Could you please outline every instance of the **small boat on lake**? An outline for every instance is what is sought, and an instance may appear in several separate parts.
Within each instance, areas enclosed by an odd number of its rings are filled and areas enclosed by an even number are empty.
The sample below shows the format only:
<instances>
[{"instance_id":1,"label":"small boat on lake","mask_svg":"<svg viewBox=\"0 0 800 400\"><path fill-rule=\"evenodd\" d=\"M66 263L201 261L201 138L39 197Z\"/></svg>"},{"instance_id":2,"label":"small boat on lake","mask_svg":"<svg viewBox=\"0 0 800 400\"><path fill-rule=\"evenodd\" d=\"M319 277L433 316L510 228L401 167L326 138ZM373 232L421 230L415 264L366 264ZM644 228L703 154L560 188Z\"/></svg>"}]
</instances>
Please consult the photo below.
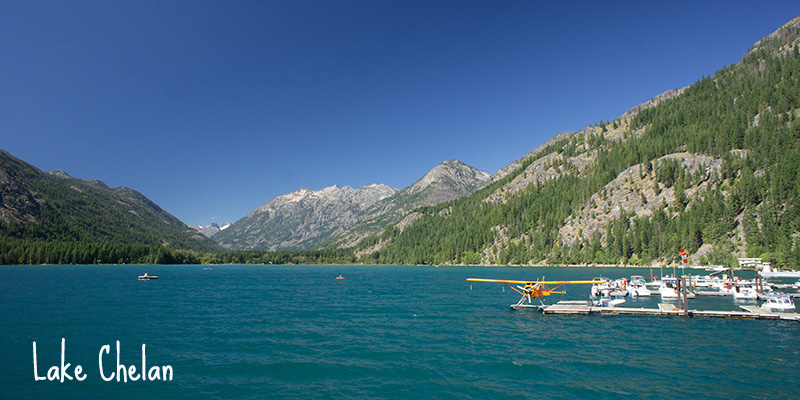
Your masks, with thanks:
<instances>
[{"instance_id":1,"label":"small boat on lake","mask_svg":"<svg viewBox=\"0 0 800 400\"><path fill-rule=\"evenodd\" d=\"M138 275L138 280L157 280L158 278L158 276L151 276L147 273L143 274L145 275L139 276Z\"/></svg>"},{"instance_id":2,"label":"small boat on lake","mask_svg":"<svg viewBox=\"0 0 800 400\"><path fill-rule=\"evenodd\" d=\"M338 276L334 279L340 280L345 279L345 277L341 275Z\"/></svg>"},{"instance_id":3,"label":"small boat on lake","mask_svg":"<svg viewBox=\"0 0 800 400\"><path fill-rule=\"evenodd\" d=\"M796 309L795 305L792 299L789 295L781 294L770 294L772 295L767 295L766 302L761 305L761 308L767 311L772 312L794 312Z\"/></svg>"}]
</instances>

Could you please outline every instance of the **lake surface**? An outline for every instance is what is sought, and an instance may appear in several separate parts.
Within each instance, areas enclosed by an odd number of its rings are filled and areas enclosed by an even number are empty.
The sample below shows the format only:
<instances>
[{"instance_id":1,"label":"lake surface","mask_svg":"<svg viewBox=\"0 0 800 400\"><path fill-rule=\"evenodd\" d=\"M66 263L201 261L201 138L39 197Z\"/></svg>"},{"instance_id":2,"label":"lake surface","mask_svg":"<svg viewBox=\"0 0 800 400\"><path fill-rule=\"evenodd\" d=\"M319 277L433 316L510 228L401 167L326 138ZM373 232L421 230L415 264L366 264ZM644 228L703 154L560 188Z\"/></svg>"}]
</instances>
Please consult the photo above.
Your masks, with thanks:
<instances>
[{"instance_id":1,"label":"lake surface","mask_svg":"<svg viewBox=\"0 0 800 400\"><path fill-rule=\"evenodd\" d=\"M599 398L800 398L800 322L637 316L546 316L534 310L511 311L508 307L520 297L502 284L465 282L467 277L509 279L591 279L598 276L617 278L638 274L650 277L650 269L594 268L507 268L380 266L231 266L202 266L0 266L0 398L242 399L353 399L376 398L398 399ZM120 341L120 363L141 372L142 345L146 343L146 367L170 365L174 373L172 381L103 381L98 364L103 361L105 377L116 371L116 341ZM37 342L37 375L46 377L48 368L60 365L62 337L65 341L65 361L84 368L85 381L35 381L32 342ZM739 309L730 297L690 299L691 309ZM547 301L588 298L589 286L568 285L566 295L553 295ZM626 306L656 307L658 296L647 299L629 299ZM137 281L144 272L160 276L156 281ZM99 351L109 344L108 355Z\"/></svg>"}]
</instances>

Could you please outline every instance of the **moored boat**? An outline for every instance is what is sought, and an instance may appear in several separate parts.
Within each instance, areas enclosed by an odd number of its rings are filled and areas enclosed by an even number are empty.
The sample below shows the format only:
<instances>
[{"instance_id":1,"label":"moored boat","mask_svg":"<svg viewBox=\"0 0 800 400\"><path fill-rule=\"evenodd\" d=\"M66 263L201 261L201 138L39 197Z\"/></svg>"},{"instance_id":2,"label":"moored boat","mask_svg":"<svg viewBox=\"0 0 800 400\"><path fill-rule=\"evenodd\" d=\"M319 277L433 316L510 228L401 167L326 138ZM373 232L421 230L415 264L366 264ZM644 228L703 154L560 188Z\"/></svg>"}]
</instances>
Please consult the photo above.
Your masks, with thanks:
<instances>
[{"instance_id":1,"label":"moored boat","mask_svg":"<svg viewBox=\"0 0 800 400\"><path fill-rule=\"evenodd\" d=\"M676 278L669 277L665 277L661 279L661 284L659 288L659 293L662 298L679 298L678 283ZM695 298L696 294L690 291L687 291L686 298Z\"/></svg>"},{"instance_id":2,"label":"moored boat","mask_svg":"<svg viewBox=\"0 0 800 400\"><path fill-rule=\"evenodd\" d=\"M651 296L651 292L646 286L646 282L643 276L635 275L631 277L628 283L628 290L632 297L636 297Z\"/></svg>"},{"instance_id":3,"label":"moored boat","mask_svg":"<svg viewBox=\"0 0 800 400\"><path fill-rule=\"evenodd\" d=\"M605 297L623 297L628 295L627 284L627 279L618 279L613 281L605 281L595 284L591 287L591 295L596 297L600 296Z\"/></svg>"},{"instance_id":4,"label":"moored boat","mask_svg":"<svg viewBox=\"0 0 800 400\"><path fill-rule=\"evenodd\" d=\"M606 297L607 298L602 298L594 302L593 301L593 306L598 307L616 307L627 302L623 299L619 298L613 299Z\"/></svg>"},{"instance_id":5,"label":"moored boat","mask_svg":"<svg viewBox=\"0 0 800 400\"><path fill-rule=\"evenodd\" d=\"M800 271L796 271L784 269L773 269L769 263L763 263L763 269L757 273L765 278L800 278Z\"/></svg>"},{"instance_id":6,"label":"moored boat","mask_svg":"<svg viewBox=\"0 0 800 400\"><path fill-rule=\"evenodd\" d=\"M792 299L789 295L783 294L771 294L766 296L766 302L759 306L764 310L772 312L793 312L797 309Z\"/></svg>"},{"instance_id":7,"label":"moored boat","mask_svg":"<svg viewBox=\"0 0 800 400\"><path fill-rule=\"evenodd\" d=\"M734 289L733 294L734 299L739 300L755 300L758 298L758 294L756 290L749 284L739 284L735 285Z\"/></svg>"}]
</instances>

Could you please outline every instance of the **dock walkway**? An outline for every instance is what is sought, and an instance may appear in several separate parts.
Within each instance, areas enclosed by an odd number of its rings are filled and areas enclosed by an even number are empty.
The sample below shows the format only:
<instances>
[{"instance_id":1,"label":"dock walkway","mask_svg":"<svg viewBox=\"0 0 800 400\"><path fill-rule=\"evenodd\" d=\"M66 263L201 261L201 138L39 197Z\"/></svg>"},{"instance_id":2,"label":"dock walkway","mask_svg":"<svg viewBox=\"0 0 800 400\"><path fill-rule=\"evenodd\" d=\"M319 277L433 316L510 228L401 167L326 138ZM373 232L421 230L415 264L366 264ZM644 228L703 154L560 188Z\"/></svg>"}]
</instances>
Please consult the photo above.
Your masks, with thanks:
<instances>
[{"instance_id":1,"label":"dock walkway","mask_svg":"<svg viewBox=\"0 0 800 400\"><path fill-rule=\"evenodd\" d=\"M613 315L650 315L673 316L682 316L686 313L672 304L664 303L659 303L657 309L650 308L604 307L594 306L585 301L561 301L556 304L540 308L544 314L579 314L586 315L590 314ZM755 319L787 320L800 321L800 314L794 313L772 313L755 306L740 306L743 311L688 310L687 316L695 317L720 318Z\"/></svg>"}]
</instances>

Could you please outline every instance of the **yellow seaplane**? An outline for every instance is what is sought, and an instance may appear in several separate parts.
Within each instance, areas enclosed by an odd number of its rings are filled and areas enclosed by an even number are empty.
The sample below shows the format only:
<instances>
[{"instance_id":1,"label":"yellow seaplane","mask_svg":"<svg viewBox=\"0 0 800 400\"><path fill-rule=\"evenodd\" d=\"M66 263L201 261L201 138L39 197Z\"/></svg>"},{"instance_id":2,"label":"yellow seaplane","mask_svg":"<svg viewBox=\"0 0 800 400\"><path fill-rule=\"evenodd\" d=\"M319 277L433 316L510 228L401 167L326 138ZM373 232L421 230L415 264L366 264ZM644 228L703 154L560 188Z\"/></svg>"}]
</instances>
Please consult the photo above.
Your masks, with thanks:
<instances>
[{"instance_id":1,"label":"yellow seaplane","mask_svg":"<svg viewBox=\"0 0 800 400\"><path fill-rule=\"evenodd\" d=\"M542 280L534 281L503 280L491 279L468 278L467 281L478 282L503 283L522 296L518 303L510 306L512 309L531 308L541 308L546 306L541 298L548 296L555 293L565 294L565 291L557 291L555 290L566 284L597 284L604 283L604 280L586 280L564 281L545 281L542 277ZM538 299L541 305L531 305L531 299ZM524 304L526 300L528 304Z\"/></svg>"}]
</instances>

